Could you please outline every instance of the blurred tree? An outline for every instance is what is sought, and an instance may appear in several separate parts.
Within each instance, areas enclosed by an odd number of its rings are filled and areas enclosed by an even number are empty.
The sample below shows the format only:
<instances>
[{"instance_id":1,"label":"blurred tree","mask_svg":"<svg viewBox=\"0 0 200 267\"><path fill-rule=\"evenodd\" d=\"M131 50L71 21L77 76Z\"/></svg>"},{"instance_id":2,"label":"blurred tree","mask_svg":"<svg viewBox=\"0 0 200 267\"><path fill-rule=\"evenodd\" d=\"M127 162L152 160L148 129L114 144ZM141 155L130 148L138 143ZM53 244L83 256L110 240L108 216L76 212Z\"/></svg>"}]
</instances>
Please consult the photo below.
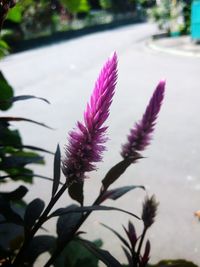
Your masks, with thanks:
<instances>
[{"instance_id":1,"label":"blurred tree","mask_svg":"<svg viewBox=\"0 0 200 267\"><path fill-rule=\"evenodd\" d=\"M61 0L61 3L65 6L69 13L70 13L75 17L76 17L78 13L88 13L90 10L90 6L87 0Z\"/></svg>"}]
</instances>

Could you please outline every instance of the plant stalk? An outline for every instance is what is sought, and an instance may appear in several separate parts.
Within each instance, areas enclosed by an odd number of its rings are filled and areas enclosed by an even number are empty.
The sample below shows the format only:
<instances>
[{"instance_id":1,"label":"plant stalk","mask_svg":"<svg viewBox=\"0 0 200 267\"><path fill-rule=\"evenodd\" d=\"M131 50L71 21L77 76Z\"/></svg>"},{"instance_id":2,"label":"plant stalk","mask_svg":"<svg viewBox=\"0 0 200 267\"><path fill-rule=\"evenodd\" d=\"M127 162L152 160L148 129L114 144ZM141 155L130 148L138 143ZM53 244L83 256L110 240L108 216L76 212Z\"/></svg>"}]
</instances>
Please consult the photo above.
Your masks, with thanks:
<instances>
[{"instance_id":1,"label":"plant stalk","mask_svg":"<svg viewBox=\"0 0 200 267\"><path fill-rule=\"evenodd\" d=\"M33 227L32 229L25 238L24 242L12 265L16 267L19 266L20 266L20 264L23 259L24 253L25 253L27 248L29 245L35 234L47 219L47 217L49 213L54 206L58 200L62 195L68 187L68 183L66 182L60 189L51 199L49 203L44 211L40 217L37 222Z\"/></svg>"}]
</instances>

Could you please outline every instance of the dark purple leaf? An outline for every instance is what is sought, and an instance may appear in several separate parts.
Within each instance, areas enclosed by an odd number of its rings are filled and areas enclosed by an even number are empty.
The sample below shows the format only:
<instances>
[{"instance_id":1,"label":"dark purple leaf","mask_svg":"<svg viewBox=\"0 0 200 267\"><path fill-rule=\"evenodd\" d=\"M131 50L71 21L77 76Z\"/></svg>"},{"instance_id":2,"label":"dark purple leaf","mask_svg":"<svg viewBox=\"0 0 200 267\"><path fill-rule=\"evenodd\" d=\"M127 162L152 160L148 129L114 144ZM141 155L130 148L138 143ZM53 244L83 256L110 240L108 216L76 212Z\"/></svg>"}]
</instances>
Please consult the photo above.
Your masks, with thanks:
<instances>
[{"instance_id":1,"label":"dark purple leaf","mask_svg":"<svg viewBox=\"0 0 200 267\"><path fill-rule=\"evenodd\" d=\"M28 266L32 266L32 265L36 260L39 255L45 252L48 252L52 250L55 245L56 241L56 238L52 236L46 235L42 235L34 237L29 246L27 250L23 259L23 262L25 262L25 265Z\"/></svg>"},{"instance_id":2,"label":"dark purple leaf","mask_svg":"<svg viewBox=\"0 0 200 267\"><path fill-rule=\"evenodd\" d=\"M17 121L25 121L29 122L42 126L46 128L52 129L54 129L48 126L43 123L38 122L34 120L21 117L0 117L0 122L4 122Z\"/></svg>"},{"instance_id":3,"label":"dark purple leaf","mask_svg":"<svg viewBox=\"0 0 200 267\"><path fill-rule=\"evenodd\" d=\"M18 188L13 191L9 192L0 192L0 194L4 199L12 201L16 201L20 200L25 196L28 191L28 189L24 186L19 186Z\"/></svg>"},{"instance_id":4,"label":"dark purple leaf","mask_svg":"<svg viewBox=\"0 0 200 267\"><path fill-rule=\"evenodd\" d=\"M102 181L103 187L102 189L105 190L121 176L125 171L132 163L132 160L123 160L117 164L109 170L105 177Z\"/></svg>"},{"instance_id":5,"label":"dark purple leaf","mask_svg":"<svg viewBox=\"0 0 200 267\"><path fill-rule=\"evenodd\" d=\"M128 250L124 247L122 245L122 248L125 254L129 264L129 266L133 266L133 262L132 257Z\"/></svg>"},{"instance_id":6,"label":"dark purple leaf","mask_svg":"<svg viewBox=\"0 0 200 267\"><path fill-rule=\"evenodd\" d=\"M79 243L80 243L86 248L100 260L107 266L110 267L122 267L122 266L108 251L104 250L103 250L99 248L93 243L87 240L82 239L78 239Z\"/></svg>"},{"instance_id":7,"label":"dark purple leaf","mask_svg":"<svg viewBox=\"0 0 200 267\"><path fill-rule=\"evenodd\" d=\"M145 267L148 262L150 257L149 258L150 250L150 242L151 241L147 240L145 248L144 255L142 256L141 265L142 266L144 266Z\"/></svg>"},{"instance_id":8,"label":"dark purple leaf","mask_svg":"<svg viewBox=\"0 0 200 267\"><path fill-rule=\"evenodd\" d=\"M54 158L54 168L53 172L54 171L53 179L52 194L52 198L55 195L59 186L60 180L60 173L61 163L61 159L60 148L58 144Z\"/></svg>"},{"instance_id":9,"label":"dark purple leaf","mask_svg":"<svg viewBox=\"0 0 200 267\"><path fill-rule=\"evenodd\" d=\"M2 214L6 220L8 222L13 223L19 225L23 225L23 221L20 215L13 210L10 205L9 201L8 201L1 196L0 197L0 214Z\"/></svg>"},{"instance_id":10,"label":"dark purple leaf","mask_svg":"<svg viewBox=\"0 0 200 267\"><path fill-rule=\"evenodd\" d=\"M55 211L51 214L50 214L48 218L54 217L56 216L60 216L65 214L74 213L79 213L95 211L106 211L110 210L119 211L130 215L138 219L141 219L138 216L130 212L126 211L125 210L113 207L93 205L94 206L89 206L70 208L60 208Z\"/></svg>"},{"instance_id":11,"label":"dark purple leaf","mask_svg":"<svg viewBox=\"0 0 200 267\"><path fill-rule=\"evenodd\" d=\"M140 185L138 186L126 186L110 190L106 191L102 196L100 202L101 203L107 199L117 200L119 198L130 191L138 188L145 190L145 187Z\"/></svg>"},{"instance_id":12,"label":"dark purple leaf","mask_svg":"<svg viewBox=\"0 0 200 267\"><path fill-rule=\"evenodd\" d=\"M81 219L82 215L81 213L76 213L70 212L72 213L67 213L63 215L59 216L57 223L57 228L58 242L63 243L64 243L67 241L68 237L73 231L80 219ZM72 210L77 208L80 207L74 204L65 208L65 211L70 210Z\"/></svg>"},{"instance_id":13,"label":"dark purple leaf","mask_svg":"<svg viewBox=\"0 0 200 267\"><path fill-rule=\"evenodd\" d=\"M137 241L137 237L134 225L129 221L128 227L128 231L125 227L123 227L130 241L132 247L132 251L136 250L135 249L135 246Z\"/></svg>"},{"instance_id":14,"label":"dark purple leaf","mask_svg":"<svg viewBox=\"0 0 200 267\"><path fill-rule=\"evenodd\" d=\"M84 184L81 180L80 182L76 182L71 185L70 186L68 189L69 194L72 199L77 201L78 202L82 205L83 205L84 197L83 188Z\"/></svg>"},{"instance_id":15,"label":"dark purple leaf","mask_svg":"<svg viewBox=\"0 0 200 267\"><path fill-rule=\"evenodd\" d=\"M24 217L24 221L25 227L27 229L33 228L32 227L40 216L45 206L45 205L44 201L38 198L35 199L29 203L25 211Z\"/></svg>"},{"instance_id":16,"label":"dark purple leaf","mask_svg":"<svg viewBox=\"0 0 200 267\"><path fill-rule=\"evenodd\" d=\"M101 224L101 225L108 229L116 235L128 249L131 251L131 248L128 242L116 231L110 227L102 223Z\"/></svg>"},{"instance_id":17,"label":"dark purple leaf","mask_svg":"<svg viewBox=\"0 0 200 267\"><path fill-rule=\"evenodd\" d=\"M20 173L22 174L10 175L0 176L0 181L1 179L12 178L17 178L22 176L33 177L44 179L49 181L53 182L53 179L48 177L36 174L24 173ZM62 182L58 182L62 185L64 184Z\"/></svg>"},{"instance_id":18,"label":"dark purple leaf","mask_svg":"<svg viewBox=\"0 0 200 267\"><path fill-rule=\"evenodd\" d=\"M49 104L50 104L50 102L44 98L38 97L31 95L19 95L21 96L16 96L12 98L12 102L20 101L23 100L36 99L41 100Z\"/></svg>"}]
</instances>

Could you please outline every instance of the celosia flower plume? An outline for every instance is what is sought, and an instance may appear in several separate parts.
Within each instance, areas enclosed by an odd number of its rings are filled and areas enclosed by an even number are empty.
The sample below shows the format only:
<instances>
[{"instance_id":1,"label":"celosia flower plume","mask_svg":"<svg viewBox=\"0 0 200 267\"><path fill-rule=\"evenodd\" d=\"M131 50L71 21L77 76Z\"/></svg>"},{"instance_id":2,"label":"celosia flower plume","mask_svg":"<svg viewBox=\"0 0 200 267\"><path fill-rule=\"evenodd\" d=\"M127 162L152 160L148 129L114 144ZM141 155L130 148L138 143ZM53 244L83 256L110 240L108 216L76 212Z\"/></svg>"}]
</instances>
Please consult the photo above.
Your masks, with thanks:
<instances>
[{"instance_id":1,"label":"celosia flower plume","mask_svg":"<svg viewBox=\"0 0 200 267\"><path fill-rule=\"evenodd\" d=\"M89 102L84 113L84 122L78 122L77 126L74 130L69 133L68 144L65 150L65 156L62 162L62 168L63 172L67 179L77 180L81 180L85 177L85 172L89 172L96 169L95 162L98 162L102 160L102 152L106 149L104 144L107 139L105 135L107 127L103 125L109 115L109 110L112 100L114 94L117 77L117 56L115 52L110 59L109 58L102 69L98 78L95 84L94 89Z\"/></svg>"},{"instance_id":2,"label":"celosia flower plume","mask_svg":"<svg viewBox=\"0 0 200 267\"><path fill-rule=\"evenodd\" d=\"M121 154L123 158L133 159L138 158L138 152L143 151L150 143L156 122L157 117L161 107L162 102L164 97L165 85L165 81L161 80L157 86L142 118L138 123L136 123L134 127L130 130L130 134L128 135L128 139L127 143L122 146L122 150Z\"/></svg>"}]
</instances>

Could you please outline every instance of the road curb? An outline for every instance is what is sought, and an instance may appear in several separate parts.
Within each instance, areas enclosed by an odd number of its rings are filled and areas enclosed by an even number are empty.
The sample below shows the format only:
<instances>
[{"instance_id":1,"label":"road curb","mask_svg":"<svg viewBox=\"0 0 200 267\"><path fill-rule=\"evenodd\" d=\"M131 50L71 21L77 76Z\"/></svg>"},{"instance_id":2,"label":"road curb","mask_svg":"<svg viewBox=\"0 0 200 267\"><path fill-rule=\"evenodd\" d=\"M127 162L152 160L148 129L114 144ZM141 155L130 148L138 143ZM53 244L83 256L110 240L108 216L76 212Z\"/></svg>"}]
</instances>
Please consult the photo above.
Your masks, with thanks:
<instances>
[{"instance_id":1,"label":"road curb","mask_svg":"<svg viewBox=\"0 0 200 267\"><path fill-rule=\"evenodd\" d=\"M192 51L186 51L174 49L163 47L157 44L151 39L152 40L148 40L146 43L149 48L156 51L170 54L175 55L189 57L195 57L200 58L200 53L190 52Z\"/></svg>"}]
</instances>

